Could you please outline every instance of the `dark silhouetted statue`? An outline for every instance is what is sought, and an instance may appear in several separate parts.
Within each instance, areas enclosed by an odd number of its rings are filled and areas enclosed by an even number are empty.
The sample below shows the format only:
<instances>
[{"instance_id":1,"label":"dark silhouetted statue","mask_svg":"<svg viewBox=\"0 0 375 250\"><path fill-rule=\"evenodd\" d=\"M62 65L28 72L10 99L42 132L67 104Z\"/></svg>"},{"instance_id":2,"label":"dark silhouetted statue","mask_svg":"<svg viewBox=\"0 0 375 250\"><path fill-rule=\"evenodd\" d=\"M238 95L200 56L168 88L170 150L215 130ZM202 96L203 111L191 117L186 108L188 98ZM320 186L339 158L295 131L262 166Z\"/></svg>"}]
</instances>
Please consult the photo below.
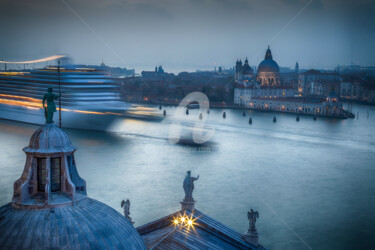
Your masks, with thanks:
<instances>
[{"instance_id":1,"label":"dark silhouetted statue","mask_svg":"<svg viewBox=\"0 0 375 250\"><path fill-rule=\"evenodd\" d=\"M56 107L54 101L55 100L59 98L60 96L53 94L53 90L52 88L48 88L48 92L43 96L43 106L45 113L46 123L53 123L53 117L55 111L56 113ZM47 107L45 106L45 102L47 102Z\"/></svg>"},{"instance_id":2,"label":"dark silhouetted statue","mask_svg":"<svg viewBox=\"0 0 375 250\"><path fill-rule=\"evenodd\" d=\"M192 195L194 188L194 181L198 180L199 179L199 175L196 177L191 177L191 171L187 171L187 173L183 183L183 187L185 192L185 197L183 201L186 202L194 202L193 196Z\"/></svg>"}]
</instances>

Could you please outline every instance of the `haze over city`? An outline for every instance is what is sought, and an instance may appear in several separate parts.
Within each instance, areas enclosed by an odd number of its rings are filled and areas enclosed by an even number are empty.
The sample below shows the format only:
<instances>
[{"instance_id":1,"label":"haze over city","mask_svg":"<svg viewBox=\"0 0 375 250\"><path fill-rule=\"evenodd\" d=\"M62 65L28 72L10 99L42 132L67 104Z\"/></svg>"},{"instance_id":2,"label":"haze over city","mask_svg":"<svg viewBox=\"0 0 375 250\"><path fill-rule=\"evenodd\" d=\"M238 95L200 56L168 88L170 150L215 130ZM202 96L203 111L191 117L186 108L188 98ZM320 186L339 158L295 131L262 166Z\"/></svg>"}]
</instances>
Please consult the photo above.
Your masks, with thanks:
<instances>
[{"instance_id":1,"label":"haze over city","mask_svg":"<svg viewBox=\"0 0 375 250\"><path fill-rule=\"evenodd\" d=\"M56 54L69 54L77 64L100 64L103 59L107 65L134 68L138 71L152 69L157 65L162 65L169 71L204 69L220 66L232 67L237 59L248 57L250 65L256 65L263 59L266 48L269 44L280 66L292 68L297 60L302 68L333 68L339 65L359 64L364 65L375 65L375 29L373 14L375 10L375 2L368 0L353 1L289 0L250 1L242 0L235 1L219 0L163 0L159 1L143 0L116 0L100 1L94 0L30 1L24 0L16 1L6 0L1 3L0 14L1 38L0 59L11 61L35 59Z\"/></svg>"}]
</instances>

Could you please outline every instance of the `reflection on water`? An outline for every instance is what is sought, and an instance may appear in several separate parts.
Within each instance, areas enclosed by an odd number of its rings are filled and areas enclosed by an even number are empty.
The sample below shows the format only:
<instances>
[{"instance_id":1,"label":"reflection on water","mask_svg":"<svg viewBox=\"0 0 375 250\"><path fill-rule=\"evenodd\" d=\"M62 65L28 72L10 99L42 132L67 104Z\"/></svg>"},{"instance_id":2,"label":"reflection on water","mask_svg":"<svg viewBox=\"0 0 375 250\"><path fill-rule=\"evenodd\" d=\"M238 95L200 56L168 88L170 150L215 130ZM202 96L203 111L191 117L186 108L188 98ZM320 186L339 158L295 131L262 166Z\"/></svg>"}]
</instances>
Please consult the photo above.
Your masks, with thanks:
<instances>
[{"instance_id":1,"label":"reflection on water","mask_svg":"<svg viewBox=\"0 0 375 250\"><path fill-rule=\"evenodd\" d=\"M375 181L374 163L375 159L375 107L353 105L353 113L360 112L360 119L339 120L318 117L317 122L308 116L301 116L300 122L296 122L295 115L247 111L244 118L241 110L226 110L226 120L222 116L223 110L211 110L210 115L204 114L206 128L214 129L214 135L207 144L199 148L187 143L171 144L169 138L171 124L182 123L182 131L195 122L201 122L198 110L190 110L189 115L172 107L166 108L168 116L178 112L177 116L167 119L162 122L128 119L118 120L108 133L78 130L67 130L74 145L78 147L76 154L78 171L87 182L88 195L110 205L119 211L121 199L129 198L132 203L132 217L138 226L178 210L183 196L182 182L186 170L192 170L193 174L202 176L195 184L196 207L202 211L241 232L246 232L248 224L246 213L251 207L261 213L257 224L261 243L272 249L306 249L300 237L312 248L325 249L371 248L375 229ZM13 183L21 174L25 161L25 156L21 149L28 144L28 140L37 126L8 121L0 120L0 205L10 201L12 194ZM273 115L277 115L277 123L272 122ZM253 121L251 126L248 122L250 115Z\"/></svg>"}]
</instances>

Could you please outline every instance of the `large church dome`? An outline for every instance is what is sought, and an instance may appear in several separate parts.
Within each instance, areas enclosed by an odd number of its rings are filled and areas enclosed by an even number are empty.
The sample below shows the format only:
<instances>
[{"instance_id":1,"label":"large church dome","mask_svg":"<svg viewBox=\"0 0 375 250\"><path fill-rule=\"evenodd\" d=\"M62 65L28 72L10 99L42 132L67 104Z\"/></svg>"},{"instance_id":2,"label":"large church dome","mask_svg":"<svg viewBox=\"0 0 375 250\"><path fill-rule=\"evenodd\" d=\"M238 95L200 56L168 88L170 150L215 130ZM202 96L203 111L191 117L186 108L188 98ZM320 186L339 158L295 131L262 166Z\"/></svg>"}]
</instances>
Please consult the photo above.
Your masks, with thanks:
<instances>
[{"instance_id":1,"label":"large church dome","mask_svg":"<svg viewBox=\"0 0 375 250\"><path fill-rule=\"evenodd\" d=\"M269 47L268 48L266 52L265 59L259 64L258 69L258 73L268 72L273 73L279 73L279 67L277 63L273 60L271 51Z\"/></svg>"},{"instance_id":2,"label":"large church dome","mask_svg":"<svg viewBox=\"0 0 375 250\"><path fill-rule=\"evenodd\" d=\"M11 249L146 249L142 239L130 220L112 208L98 201L87 197L86 186L86 181L79 176L76 165L74 155L76 148L72 145L69 135L52 123L47 123L35 131L30 140L29 146L23 149L26 154L26 163L21 177L13 184L14 189L12 202L0 208L0 248Z\"/></svg>"},{"instance_id":3,"label":"large church dome","mask_svg":"<svg viewBox=\"0 0 375 250\"><path fill-rule=\"evenodd\" d=\"M15 209L10 203L0 208L0 247L8 249L115 249L145 249L143 241L129 220L112 208L100 202L89 198L86 198L72 205L57 207L51 209Z\"/></svg>"},{"instance_id":4,"label":"large church dome","mask_svg":"<svg viewBox=\"0 0 375 250\"><path fill-rule=\"evenodd\" d=\"M61 129L52 123L47 123L42 126L35 131L31 137L28 147L23 149L27 152L70 152L76 149L71 143L69 136Z\"/></svg>"}]
</instances>

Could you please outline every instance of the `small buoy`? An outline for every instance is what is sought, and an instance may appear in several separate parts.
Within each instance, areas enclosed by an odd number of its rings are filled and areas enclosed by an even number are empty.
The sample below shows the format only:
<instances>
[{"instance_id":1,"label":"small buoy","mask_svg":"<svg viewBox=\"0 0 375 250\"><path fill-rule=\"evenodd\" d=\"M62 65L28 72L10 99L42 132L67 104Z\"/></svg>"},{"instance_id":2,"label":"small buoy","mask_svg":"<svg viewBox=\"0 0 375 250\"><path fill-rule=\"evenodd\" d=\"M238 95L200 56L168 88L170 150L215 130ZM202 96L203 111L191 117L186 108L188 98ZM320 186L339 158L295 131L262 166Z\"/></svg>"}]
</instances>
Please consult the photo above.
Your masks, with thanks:
<instances>
[{"instance_id":1,"label":"small buoy","mask_svg":"<svg viewBox=\"0 0 375 250\"><path fill-rule=\"evenodd\" d=\"M159 108L160 111L162 109L162 105L160 105Z\"/></svg>"},{"instance_id":2,"label":"small buoy","mask_svg":"<svg viewBox=\"0 0 375 250\"><path fill-rule=\"evenodd\" d=\"M199 114L199 119L202 119L202 113Z\"/></svg>"},{"instance_id":3,"label":"small buoy","mask_svg":"<svg viewBox=\"0 0 375 250\"><path fill-rule=\"evenodd\" d=\"M163 113L164 116L166 116L166 110L164 110Z\"/></svg>"},{"instance_id":4,"label":"small buoy","mask_svg":"<svg viewBox=\"0 0 375 250\"><path fill-rule=\"evenodd\" d=\"M296 120L298 123L300 119L299 115L297 115Z\"/></svg>"},{"instance_id":5,"label":"small buoy","mask_svg":"<svg viewBox=\"0 0 375 250\"><path fill-rule=\"evenodd\" d=\"M250 116L249 121L250 126L252 123L252 118Z\"/></svg>"},{"instance_id":6,"label":"small buoy","mask_svg":"<svg viewBox=\"0 0 375 250\"><path fill-rule=\"evenodd\" d=\"M245 118L246 114L245 111L243 111L243 115Z\"/></svg>"},{"instance_id":7,"label":"small buoy","mask_svg":"<svg viewBox=\"0 0 375 250\"><path fill-rule=\"evenodd\" d=\"M316 121L317 119L316 115L315 117L314 115L313 120Z\"/></svg>"},{"instance_id":8,"label":"small buoy","mask_svg":"<svg viewBox=\"0 0 375 250\"><path fill-rule=\"evenodd\" d=\"M186 115L189 115L189 109L186 109Z\"/></svg>"},{"instance_id":9,"label":"small buoy","mask_svg":"<svg viewBox=\"0 0 375 250\"><path fill-rule=\"evenodd\" d=\"M223 112L223 117L225 120L226 116L226 112Z\"/></svg>"},{"instance_id":10,"label":"small buoy","mask_svg":"<svg viewBox=\"0 0 375 250\"><path fill-rule=\"evenodd\" d=\"M275 124L277 121L276 116L274 116L273 121Z\"/></svg>"}]
</instances>

